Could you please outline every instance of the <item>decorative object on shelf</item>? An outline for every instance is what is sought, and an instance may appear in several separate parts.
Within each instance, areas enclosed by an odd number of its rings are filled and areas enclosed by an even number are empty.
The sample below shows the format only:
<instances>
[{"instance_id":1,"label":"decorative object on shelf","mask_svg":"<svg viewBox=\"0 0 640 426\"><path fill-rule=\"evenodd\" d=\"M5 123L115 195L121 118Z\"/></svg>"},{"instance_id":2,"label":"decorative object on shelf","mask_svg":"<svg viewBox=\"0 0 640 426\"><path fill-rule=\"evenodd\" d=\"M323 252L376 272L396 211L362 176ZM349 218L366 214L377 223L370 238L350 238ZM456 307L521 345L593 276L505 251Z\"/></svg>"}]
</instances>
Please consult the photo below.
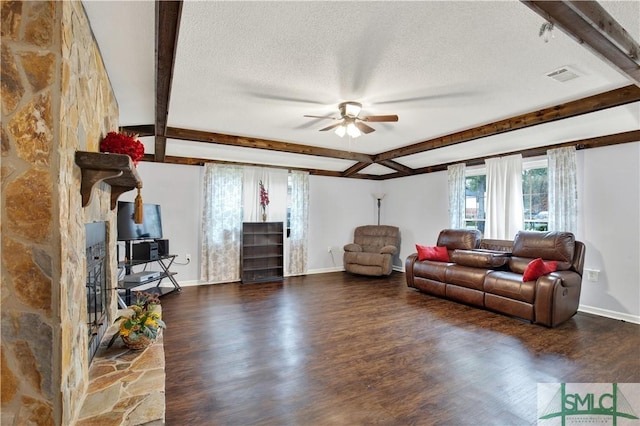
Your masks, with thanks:
<instances>
[{"instance_id":1,"label":"decorative object on shelf","mask_svg":"<svg viewBox=\"0 0 640 426\"><path fill-rule=\"evenodd\" d=\"M265 222L267 221L267 217L266 208L269 204L269 199L268 192L265 188L261 179L259 182L260 195L259 193L260 199L260 205L262 209L262 221Z\"/></svg>"},{"instance_id":2,"label":"decorative object on shelf","mask_svg":"<svg viewBox=\"0 0 640 426\"><path fill-rule=\"evenodd\" d=\"M137 139L137 135L130 135L123 133L109 132L100 144L100 152L123 154L130 156L135 166L137 165L144 155L144 145Z\"/></svg>"},{"instance_id":3,"label":"decorative object on shelf","mask_svg":"<svg viewBox=\"0 0 640 426\"><path fill-rule=\"evenodd\" d=\"M380 225L380 215L381 201L385 196L387 194L383 193L374 193L373 195L374 197L377 201L377 210L378 208L377 214L378 212L377 221L377 225Z\"/></svg>"},{"instance_id":4,"label":"decorative object on shelf","mask_svg":"<svg viewBox=\"0 0 640 426\"><path fill-rule=\"evenodd\" d=\"M142 184L138 182L137 189L137 195L134 201L134 224L142 224L144 220L144 216L143 211L144 211L143 202L141 194L141 190Z\"/></svg>"},{"instance_id":5,"label":"decorative object on shelf","mask_svg":"<svg viewBox=\"0 0 640 426\"><path fill-rule=\"evenodd\" d=\"M129 307L129 312L117 318L116 322L120 321L119 328L119 332L113 336L108 346L111 346L119 335L128 349L139 350L144 349L153 343L157 337L160 328L166 328L166 324L162 321L160 313L156 309L160 302L158 295L154 294L140 292L136 292L136 303Z\"/></svg>"}]
</instances>

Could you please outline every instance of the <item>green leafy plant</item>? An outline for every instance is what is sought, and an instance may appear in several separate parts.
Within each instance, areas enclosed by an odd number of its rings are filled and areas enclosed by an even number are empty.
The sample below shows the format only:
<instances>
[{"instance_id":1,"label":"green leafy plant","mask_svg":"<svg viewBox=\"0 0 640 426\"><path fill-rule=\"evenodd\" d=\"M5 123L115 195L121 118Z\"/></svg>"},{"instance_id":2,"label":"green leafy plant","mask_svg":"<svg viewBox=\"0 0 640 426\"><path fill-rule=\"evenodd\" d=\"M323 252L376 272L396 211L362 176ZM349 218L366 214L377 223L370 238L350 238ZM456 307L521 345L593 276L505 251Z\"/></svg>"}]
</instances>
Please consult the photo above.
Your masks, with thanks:
<instances>
[{"instance_id":1,"label":"green leafy plant","mask_svg":"<svg viewBox=\"0 0 640 426\"><path fill-rule=\"evenodd\" d=\"M130 341L136 341L145 338L153 340L157 337L160 328L166 328L166 325L161 318L161 314L157 311L156 307L161 304L157 294L152 294L144 292L136 292L136 303L130 306L127 313L116 318L115 322L119 322L119 331L114 336L109 346L112 344L115 339L119 336Z\"/></svg>"}]
</instances>

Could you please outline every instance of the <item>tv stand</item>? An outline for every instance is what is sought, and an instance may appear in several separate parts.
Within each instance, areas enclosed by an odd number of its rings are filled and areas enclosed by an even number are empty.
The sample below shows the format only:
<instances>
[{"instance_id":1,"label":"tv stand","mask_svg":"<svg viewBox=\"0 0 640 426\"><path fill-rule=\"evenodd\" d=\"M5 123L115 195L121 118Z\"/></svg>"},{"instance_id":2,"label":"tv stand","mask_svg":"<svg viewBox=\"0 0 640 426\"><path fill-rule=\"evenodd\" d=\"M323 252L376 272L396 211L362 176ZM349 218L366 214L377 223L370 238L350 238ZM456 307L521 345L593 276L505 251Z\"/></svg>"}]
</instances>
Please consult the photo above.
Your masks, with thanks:
<instances>
[{"instance_id":1,"label":"tv stand","mask_svg":"<svg viewBox=\"0 0 640 426\"><path fill-rule=\"evenodd\" d=\"M118 293L119 303L120 307L125 308L135 302L135 298L132 297L132 291L138 291L135 289L152 283L156 283L155 287L146 288L140 291L157 294L160 297L176 291L181 291L181 288L174 276L178 273L169 271L177 255L162 255L155 259L142 260L140 259L131 259L131 242L127 241L125 244L125 261L118 264L125 269L125 278L118 281L117 291L124 291L124 300ZM156 263L160 268L159 274L150 275L148 278L132 273L132 267L139 265L150 265ZM161 283L167 278L171 283L173 287L160 287ZM132 275L138 275L133 278ZM128 281L126 277L130 278Z\"/></svg>"}]
</instances>

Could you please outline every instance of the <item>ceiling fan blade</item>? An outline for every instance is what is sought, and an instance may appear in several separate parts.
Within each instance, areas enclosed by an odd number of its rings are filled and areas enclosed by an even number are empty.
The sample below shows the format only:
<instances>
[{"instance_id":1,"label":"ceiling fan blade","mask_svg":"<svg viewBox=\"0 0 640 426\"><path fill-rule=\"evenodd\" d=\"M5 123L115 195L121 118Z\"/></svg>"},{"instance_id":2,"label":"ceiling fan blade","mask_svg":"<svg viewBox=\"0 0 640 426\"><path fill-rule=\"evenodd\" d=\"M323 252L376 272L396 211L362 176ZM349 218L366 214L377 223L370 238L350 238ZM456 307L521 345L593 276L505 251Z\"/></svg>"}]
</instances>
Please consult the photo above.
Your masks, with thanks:
<instances>
[{"instance_id":1,"label":"ceiling fan blade","mask_svg":"<svg viewBox=\"0 0 640 426\"><path fill-rule=\"evenodd\" d=\"M319 130L320 131L327 131L335 128L343 124L341 123L343 122L338 122L340 123L334 124Z\"/></svg>"},{"instance_id":2,"label":"ceiling fan blade","mask_svg":"<svg viewBox=\"0 0 640 426\"><path fill-rule=\"evenodd\" d=\"M337 120L338 118L331 116L326 116L308 115L304 115L304 117L311 118L328 119L330 119Z\"/></svg>"},{"instance_id":3,"label":"ceiling fan blade","mask_svg":"<svg viewBox=\"0 0 640 426\"><path fill-rule=\"evenodd\" d=\"M372 122L397 122L398 120L398 116L396 115L375 115L373 116L364 116L359 118L363 121Z\"/></svg>"},{"instance_id":4,"label":"ceiling fan blade","mask_svg":"<svg viewBox=\"0 0 640 426\"><path fill-rule=\"evenodd\" d=\"M356 126L362 133L367 134L372 132L376 130L360 121L356 121L355 124Z\"/></svg>"}]
</instances>

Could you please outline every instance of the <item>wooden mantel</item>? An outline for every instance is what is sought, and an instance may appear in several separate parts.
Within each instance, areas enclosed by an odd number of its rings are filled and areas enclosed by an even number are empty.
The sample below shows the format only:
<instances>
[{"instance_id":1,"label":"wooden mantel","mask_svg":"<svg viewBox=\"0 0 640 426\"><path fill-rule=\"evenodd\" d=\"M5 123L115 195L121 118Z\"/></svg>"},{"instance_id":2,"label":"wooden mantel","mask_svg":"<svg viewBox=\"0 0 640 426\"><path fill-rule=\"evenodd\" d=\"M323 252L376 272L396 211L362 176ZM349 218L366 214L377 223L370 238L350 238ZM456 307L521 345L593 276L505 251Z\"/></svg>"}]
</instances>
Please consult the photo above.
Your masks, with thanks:
<instances>
[{"instance_id":1,"label":"wooden mantel","mask_svg":"<svg viewBox=\"0 0 640 426\"><path fill-rule=\"evenodd\" d=\"M110 205L112 210L116 207L119 196L123 193L142 186L142 182L134 165L131 159L128 155L108 153L77 151L75 154L75 163L81 168L82 174L81 184L82 206L85 207L90 203L93 188L100 182L105 182L111 186L111 203Z\"/></svg>"}]
</instances>

